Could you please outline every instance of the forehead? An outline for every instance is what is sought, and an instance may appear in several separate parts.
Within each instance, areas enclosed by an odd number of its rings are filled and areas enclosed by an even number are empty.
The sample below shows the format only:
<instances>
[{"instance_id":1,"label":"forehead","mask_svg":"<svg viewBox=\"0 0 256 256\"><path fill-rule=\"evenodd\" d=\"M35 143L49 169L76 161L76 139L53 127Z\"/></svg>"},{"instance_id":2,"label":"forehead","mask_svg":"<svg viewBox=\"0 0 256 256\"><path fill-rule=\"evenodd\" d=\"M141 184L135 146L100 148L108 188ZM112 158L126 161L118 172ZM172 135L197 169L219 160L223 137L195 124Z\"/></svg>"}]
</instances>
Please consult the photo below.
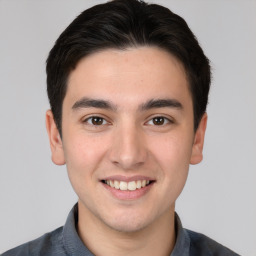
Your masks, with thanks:
<instances>
[{"instance_id":1,"label":"forehead","mask_svg":"<svg viewBox=\"0 0 256 256\"><path fill-rule=\"evenodd\" d=\"M182 64L173 56L169 53L156 47L141 47L139 48L131 48L124 50L109 49L92 54L80 60L75 69L71 73L69 77L67 92L66 96L75 100L81 97L104 98L113 97L121 102L130 97L135 101L145 97L152 98L152 96L160 98L166 97L167 92L171 98L175 97L182 98L187 97L191 98L185 71Z\"/></svg>"}]
</instances>

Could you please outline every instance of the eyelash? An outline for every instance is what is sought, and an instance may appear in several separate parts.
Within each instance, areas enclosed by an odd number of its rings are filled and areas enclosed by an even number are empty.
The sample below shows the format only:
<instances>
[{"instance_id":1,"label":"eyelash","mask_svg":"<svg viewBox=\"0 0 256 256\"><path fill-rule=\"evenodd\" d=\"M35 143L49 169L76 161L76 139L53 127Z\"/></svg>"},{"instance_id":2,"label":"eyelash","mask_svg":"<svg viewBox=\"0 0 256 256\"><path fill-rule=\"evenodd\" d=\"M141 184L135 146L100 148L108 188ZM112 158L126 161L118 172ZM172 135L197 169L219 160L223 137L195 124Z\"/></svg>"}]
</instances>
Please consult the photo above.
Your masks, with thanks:
<instances>
[{"instance_id":1,"label":"eyelash","mask_svg":"<svg viewBox=\"0 0 256 256\"><path fill-rule=\"evenodd\" d=\"M95 127L98 127L109 124L109 122L104 118L100 116L92 116L87 118L83 121L83 122ZM174 121L170 119L163 116L156 116L150 119L150 120L145 123L148 124L150 123L148 122L153 122L149 125L158 126L164 126L169 124L173 124L174 122ZM155 120L158 119L163 119L164 121L164 123L159 125L153 124L155 118ZM94 124L93 123L93 119L98 119L102 120L103 123L98 125ZM89 121L90 120L92 121Z\"/></svg>"},{"instance_id":2,"label":"eyelash","mask_svg":"<svg viewBox=\"0 0 256 256\"><path fill-rule=\"evenodd\" d=\"M159 126L163 126L174 123L173 120L170 119L163 116L156 116L152 118L146 123L152 122L153 123L153 124L152 124L150 125ZM154 123L153 122L157 119L163 119L164 123L159 125L154 124Z\"/></svg>"},{"instance_id":3,"label":"eyelash","mask_svg":"<svg viewBox=\"0 0 256 256\"><path fill-rule=\"evenodd\" d=\"M105 118L98 116L93 116L86 118L83 122L83 123L87 123L88 124L96 127L99 126L97 127L104 125L108 124L108 123ZM93 119L100 119L104 122L102 123L104 124L96 125L92 123L93 121ZM88 121L91 120L91 122Z\"/></svg>"}]
</instances>

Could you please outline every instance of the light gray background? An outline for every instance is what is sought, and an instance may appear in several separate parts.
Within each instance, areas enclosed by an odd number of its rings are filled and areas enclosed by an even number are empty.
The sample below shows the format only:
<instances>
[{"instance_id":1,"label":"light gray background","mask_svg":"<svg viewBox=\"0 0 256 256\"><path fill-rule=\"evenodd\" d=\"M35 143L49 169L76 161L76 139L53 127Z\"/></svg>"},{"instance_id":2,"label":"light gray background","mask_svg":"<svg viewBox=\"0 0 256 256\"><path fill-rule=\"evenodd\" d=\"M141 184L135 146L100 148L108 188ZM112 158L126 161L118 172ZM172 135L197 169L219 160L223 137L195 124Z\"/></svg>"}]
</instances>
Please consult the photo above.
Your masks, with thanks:
<instances>
[{"instance_id":1,"label":"light gray background","mask_svg":"<svg viewBox=\"0 0 256 256\"><path fill-rule=\"evenodd\" d=\"M177 211L181 217L185 227L201 232L224 244L240 254L251 256L256 254L256 128L256 1L242 0L179 0L165 1L154 1L163 4L186 19L189 25L198 38L207 55L211 59L213 70L213 80L208 110L209 118L204 155L204 160L200 165L192 166L187 184L177 204ZM45 59L54 42L65 27L84 9L102 1L68 0L0 0L0 206L0 252L35 238L64 224L67 214L76 201L76 197L69 183L65 168L52 165L44 121L44 115L48 105L46 94Z\"/></svg>"}]
</instances>

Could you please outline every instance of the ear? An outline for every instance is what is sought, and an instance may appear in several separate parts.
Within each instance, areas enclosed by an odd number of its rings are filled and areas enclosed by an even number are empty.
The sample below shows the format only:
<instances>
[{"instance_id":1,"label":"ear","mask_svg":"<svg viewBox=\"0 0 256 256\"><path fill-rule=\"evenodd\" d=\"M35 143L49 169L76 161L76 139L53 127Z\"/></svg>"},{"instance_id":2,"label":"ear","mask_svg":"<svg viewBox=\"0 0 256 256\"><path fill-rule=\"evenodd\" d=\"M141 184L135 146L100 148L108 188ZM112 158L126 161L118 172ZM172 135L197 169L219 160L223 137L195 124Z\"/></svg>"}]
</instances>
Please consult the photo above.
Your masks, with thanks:
<instances>
[{"instance_id":1,"label":"ear","mask_svg":"<svg viewBox=\"0 0 256 256\"><path fill-rule=\"evenodd\" d=\"M54 119L53 114L51 110L48 110L46 113L46 127L48 134L50 144L52 155L52 161L57 165L64 165L65 163L65 159L64 154L62 141Z\"/></svg>"},{"instance_id":2,"label":"ear","mask_svg":"<svg viewBox=\"0 0 256 256\"><path fill-rule=\"evenodd\" d=\"M203 117L202 117L195 134L192 150L192 156L191 154L190 164L197 164L201 162L203 158L203 150L204 140L207 123L207 115L208 114L204 113Z\"/></svg>"}]
</instances>

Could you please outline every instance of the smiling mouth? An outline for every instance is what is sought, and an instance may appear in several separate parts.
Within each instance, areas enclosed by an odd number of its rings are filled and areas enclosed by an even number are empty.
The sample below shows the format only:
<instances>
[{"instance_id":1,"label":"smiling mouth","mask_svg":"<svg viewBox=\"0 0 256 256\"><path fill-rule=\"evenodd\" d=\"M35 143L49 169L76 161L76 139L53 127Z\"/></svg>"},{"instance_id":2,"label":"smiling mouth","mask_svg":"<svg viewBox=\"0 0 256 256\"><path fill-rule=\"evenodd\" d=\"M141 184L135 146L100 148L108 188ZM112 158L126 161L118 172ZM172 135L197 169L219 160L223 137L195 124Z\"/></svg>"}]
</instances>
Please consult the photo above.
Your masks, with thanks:
<instances>
[{"instance_id":1,"label":"smiling mouth","mask_svg":"<svg viewBox=\"0 0 256 256\"><path fill-rule=\"evenodd\" d=\"M147 186L153 183L155 181L145 180L140 180L127 182L123 181L113 180L102 180L103 183L117 190L128 191L126 190L133 191L138 190Z\"/></svg>"}]
</instances>

